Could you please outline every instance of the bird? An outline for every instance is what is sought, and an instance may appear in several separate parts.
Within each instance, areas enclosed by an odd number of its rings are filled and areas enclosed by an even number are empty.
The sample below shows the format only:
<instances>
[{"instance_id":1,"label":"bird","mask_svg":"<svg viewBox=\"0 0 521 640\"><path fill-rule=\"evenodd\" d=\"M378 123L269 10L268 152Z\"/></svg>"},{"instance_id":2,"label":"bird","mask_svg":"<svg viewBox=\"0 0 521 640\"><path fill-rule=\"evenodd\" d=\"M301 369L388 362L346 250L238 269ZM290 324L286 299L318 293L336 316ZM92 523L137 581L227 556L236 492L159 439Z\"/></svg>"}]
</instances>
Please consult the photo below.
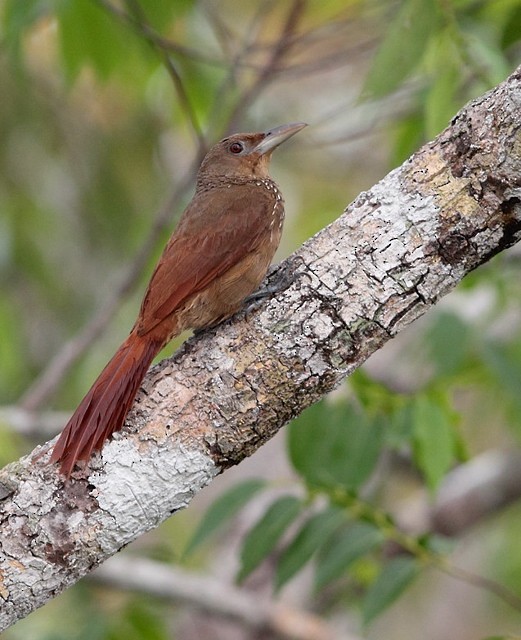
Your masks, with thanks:
<instances>
[{"instance_id":1,"label":"bird","mask_svg":"<svg viewBox=\"0 0 521 640\"><path fill-rule=\"evenodd\" d=\"M263 132L234 134L224 138L207 152L198 170L194 196L184 211L156 266L144 295L137 319L129 334L95 381L65 426L52 451L50 463L59 463L59 471L68 478L78 461L89 461L93 452L100 450L113 433L121 429L147 371L155 357L168 342L187 329L200 331L226 320L239 310L249 296L255 292L265 277L280 241L284 217L284 201L278 186L269 175L270 158L274 149L305 127L305 123L297 122L280 126Z\"/></svg>"}]
</instances>

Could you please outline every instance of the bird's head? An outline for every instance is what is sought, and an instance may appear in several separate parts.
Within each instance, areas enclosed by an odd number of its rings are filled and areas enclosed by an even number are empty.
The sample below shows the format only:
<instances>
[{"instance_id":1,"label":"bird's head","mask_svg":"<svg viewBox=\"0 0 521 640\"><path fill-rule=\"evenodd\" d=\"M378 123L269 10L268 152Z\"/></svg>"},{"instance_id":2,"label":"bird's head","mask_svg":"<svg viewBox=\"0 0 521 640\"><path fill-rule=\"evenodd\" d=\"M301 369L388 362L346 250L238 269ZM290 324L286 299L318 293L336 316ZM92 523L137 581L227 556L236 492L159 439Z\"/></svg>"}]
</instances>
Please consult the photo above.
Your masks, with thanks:
<instances>
[{"instance_id":1,"label":"bird's head","mask_svg":"<svg viewBox=\"0 0 521 640\"><path fill-rule=\"evenodd\" d=\"M225 138L213 146L206 155L199 170L198 181L210 179L239 179L264 178L268 176L269 164L273 150L307 125L300 122L280 126L265 132L253 133L243 133L235 134Z\"/></svg>"}]
</instances>

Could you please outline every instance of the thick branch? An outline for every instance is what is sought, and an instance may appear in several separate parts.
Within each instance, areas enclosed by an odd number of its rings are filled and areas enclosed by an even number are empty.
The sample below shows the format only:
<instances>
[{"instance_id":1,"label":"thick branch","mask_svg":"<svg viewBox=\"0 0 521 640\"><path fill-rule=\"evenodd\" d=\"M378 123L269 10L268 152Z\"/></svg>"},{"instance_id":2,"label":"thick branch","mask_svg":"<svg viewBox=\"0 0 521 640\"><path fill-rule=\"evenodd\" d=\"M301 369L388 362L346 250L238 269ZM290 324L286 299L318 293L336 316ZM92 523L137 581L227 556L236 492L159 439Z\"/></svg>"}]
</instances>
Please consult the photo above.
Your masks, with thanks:
<instances>
[{"instance_id":1,"label":"thick branch","mask_svg":"<svg viewBox=\"0 0 521 640\"><path fill-rule=\"evenodd\" d=\"M425 312L470 271L519 239L521 228L521 68L503 84L460 111L447 130L349 206L342 216L299 249L295 284L248 319L239 318L187 342L175 356L152 369L124 429L85 470L77 471L68 483L48 463L48 449L7 466L0 475L0 601L0 629L5 628L57 594L134 539L189 503L192 496L223 470L250 455L294 416L328 392L395 334Z\"/></svg>"}]
</instances>

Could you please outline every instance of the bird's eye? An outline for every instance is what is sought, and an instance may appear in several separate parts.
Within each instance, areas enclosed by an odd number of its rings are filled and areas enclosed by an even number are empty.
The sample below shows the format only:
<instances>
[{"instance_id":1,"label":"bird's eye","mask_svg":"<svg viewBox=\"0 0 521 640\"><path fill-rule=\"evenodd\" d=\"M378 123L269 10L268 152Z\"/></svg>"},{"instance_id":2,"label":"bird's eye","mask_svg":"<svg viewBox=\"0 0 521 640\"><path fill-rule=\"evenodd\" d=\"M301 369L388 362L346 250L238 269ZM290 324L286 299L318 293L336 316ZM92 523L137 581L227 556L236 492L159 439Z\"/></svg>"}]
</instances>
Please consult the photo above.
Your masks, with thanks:
<instances>
[{"instance_id":1,"label":"bird's eye","mask_svg":"<svg viewBox=\"0 0 521 640\"><path fill-rule=\"evenodd\" d=\"M234 154L238 154L242 152L244 148L243 144L239 142L233 142L230 146L229 148L230 152Z\"/></svg>"}]
</instances>

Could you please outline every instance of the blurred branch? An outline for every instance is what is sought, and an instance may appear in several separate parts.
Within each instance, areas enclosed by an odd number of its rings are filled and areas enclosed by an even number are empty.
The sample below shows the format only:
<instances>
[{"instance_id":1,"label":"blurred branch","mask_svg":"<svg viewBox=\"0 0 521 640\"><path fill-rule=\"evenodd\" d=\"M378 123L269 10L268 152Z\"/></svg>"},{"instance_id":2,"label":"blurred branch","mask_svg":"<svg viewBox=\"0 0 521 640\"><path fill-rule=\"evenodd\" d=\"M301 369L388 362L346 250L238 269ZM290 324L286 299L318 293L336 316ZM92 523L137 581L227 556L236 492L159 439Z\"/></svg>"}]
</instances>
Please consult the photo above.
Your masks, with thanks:
<instances>
[{"instance_id":1,"label":"blurred branch","mask_svg":"<svg viewBox=\"0 0 521 640\"><path fill-rule=\"evenodd\" d=\"M115 556L93 573L92 578L107 585L126 590L132 590L171 600L184 602L214 614L235 619L259 632L270 633L289 640L332 640L335 636L333 632L321 618L308 612L282 603L260 598L257 594L249 593L245 590L209 576L199 576L176 567L145 559L132 557L127 554Z\"/></svg>"},{"instance_id":2,"label":"blurred branch","mask_svg":"<svg viewBox=\"0 0 521 640\"><path fill-rule=\"evenodd\" d=\"M108 0L93 0L122 22L128 25L147 40L153 42L155 46L165 51L199 63L215 67L230 68L230 60L209 53L204 55L201 50L187 47L159 34L151 25L137 21L134 16ZM351 44L346 48L335 47L335 53L330 53L308 56L307 60L294 64L278 65L276 72L291 72L297 75L317 72L351 62L354 54L373 50L378 40L374 37L359 43ZM323 49L324 40L330 43L333 29L337 37L341 36L342 43L360 35L359 29L353 34L353 25L356 24L351 15L344 19L334 18L325 26L310 29L300 34L293 34L287 41L288 46L303 49L313 44ZM223 37L220 41L227 54L232 55L229 46L230 31L222 24L216 12L212 12L212 18L217 28L217 37L221 33ZM245 68L261 72L266 66L249 59L242 55L232 64L238 68ZM257 43L243 51L254 54L261 54L272 50L273 43L265 44ZM265 14L278 4L265 2L259 6L259 15ZM351 31L344 33L346 27ZM225 41L224 35L229 36Z\"/></svg>"},{"instance_id":3,"label":"blurred branch","mask_svg":"<svg viewBox=\"0 0 521 640\"><path fill-rule=\"evenodd\" d=\"M164 51L168 51L179 55L208 65L221 67L227 64L225 60L220 60L214 56L202 54L199 49L193 49L177 43L170 39L164 38L153 29L150 25L141 23L134 18L134 16L108 0L93 0L115 17L135 30L139 35L143 36L148 41L153 43Z\"/></svg>"},{"instance_id":4,"label":"blurred branch","mask_svg":"<svg viewBox=\"0 0 521 640\"><path fill-rule=\"evenodd\" d=\"M423 488L400 502L393 509L393 519L402 532L416 536L428 533L435 533L454 538L463 535L475 526L521 498L521 449L491 449L456 467L446 475L437 491L434 503L431 495Z\"/></svg>"},{"instance_id":5,"label":"blurred branch","mask_svg":"<svg viewBox=\"0 0 521 640\"><path fill-rule=\"evenodd\" d=\"M288 12L279 34L269 51L268 57L264 65L259 71L255 80L251 85L240 97L237 101L228 119L228 123L227 134L238 128L244 113L255 100L265 87L273 78L276 72L282 64L283 59L290 52L292 44L292 37L305 11L306 5L306 0L294 0Z\"/></svg>"},{"instance_id":6,"label":"blurred branch","mask_svg":"<svg viewBox=\"0 0 521 640\"><path fill-rule=\"evenodd\" d=\"M483 576L454 565L447 561L436 564L436 568L447 575L492 594L517 611L521 613L521 598L511 590L495 580Z\"/></svg>"},{"instance_id":7,"label":"blurred branch","mask_svg":"<svg viewBox=\"0 0 521 640\"><path fill-rule=\"evenodd\" d=\"M214 93L213 103L208 120L212 129L217 129L222 118L222 106L227 94L238 84L239 71L249 67L256 70L262 69L263 65L252 65L248 59L251 51L255 49L257 35L261 29L262 23L273 6L273 2L264 2L259 4L245 30L245 34L241 39L241 45L235 53L230 50L231 28L225 23L217 10L212 10L211 4L208 8L211 18L211 24L216 37L219 41L223 50L228 56L229 62L226 75L220 85ZM228 122L224 127L225 132L230 131L229 116Z\"/></svg>"},{"instance_id":8,"label":"blurred branch","mask_svg":"<svg viewBox=\"0 0 521 640\"><path fill-rule=\"evenodd\" d=\"M124 0L129 12L125 13L116 8L107 0L98 0L96 1L113 14L125 20L128 24L132 25L159 56L171 78L178 96L179 102L189 122L197 144L198 152L198 158L202 159L207 150L207 145L195 112L181 77L167 50L163 45L163 41L149 25L145 13L138 0Z\"/></svg>"},{"instance_id":9,"label":"blurred branch","mask_svg":"<svg viewBox=\"0 0 521 640\"><path fill-rule=\"evenodd\" d=\"M133 540L188 504L191 498L221 472L247 458L304 409L323 397L388 341L431 308L473 270L521 238L521 67L505 81L463 108L440 135L350 204L338 219L305 243L291 260L295 266L294 284L246 317L242 314L187 341L173 357L151 369L123 430L66 481L49 462L49 445L6 467L0 474L0 549L0 595L7 604L0 609L0 630L5 628L61 592Z\"/></svg>"},{"instance_id":10,"label":"blurred branch","mask_svg":"<svg viewBox=\"0 0 521 640\"><path fill-rule=\"evenodd\" d=\"M490 450L479 455L468 462L457 467L447 475L438 493L436 501L430 511L427 524L429 530L448 536L455 536L459 535L492 514L519 499L521 495L521 452L517 450Z\"/></svg>"},{"instance_id":11,"label":"blurred branch","mask_svg":"<svg viewBox=\"0 0 521 640\"><path fill-rule=\"evenodd\" d=\"M490 450L457 467L446 476L433 505L424 492L412 499L405 500L396 511L394 518L400 530L405 532L405 536L437 533L450 537L455 537L465 534L469 529L520 498L521 494L521 451ZM440 571L456 579L491 593L516 610L521 612L521 598L497 581L475 573L454 564L448 559L434 554L432 565ZM400 552L400 549L393 549L390 553Z\"/></svg>"},{"instance_id":12,"label":"blurred branch","mask_svg":"<svg viewBox=\"0 0 521 640\"><path fill-rule=\"evenodd\" d=\"M52 411L40 412L36 413L17 406L4 406L0 408L0 424L4 425L16 433L25 437L38 439L54 437L63 427L70 415L68 412Z\"/></svg>"}]
</instances>

